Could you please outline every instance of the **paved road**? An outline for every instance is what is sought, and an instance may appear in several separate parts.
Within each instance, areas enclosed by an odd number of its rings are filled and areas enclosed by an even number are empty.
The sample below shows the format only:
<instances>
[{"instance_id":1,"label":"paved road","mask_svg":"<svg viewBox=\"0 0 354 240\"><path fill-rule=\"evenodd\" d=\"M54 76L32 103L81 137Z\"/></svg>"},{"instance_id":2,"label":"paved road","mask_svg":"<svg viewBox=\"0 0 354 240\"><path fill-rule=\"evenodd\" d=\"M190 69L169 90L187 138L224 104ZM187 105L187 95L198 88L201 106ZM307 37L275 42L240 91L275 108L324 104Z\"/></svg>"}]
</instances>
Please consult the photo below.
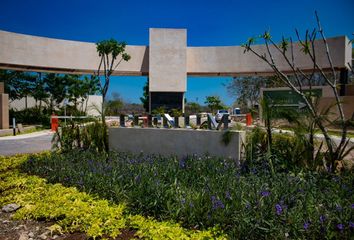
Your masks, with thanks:
<instances>
[{"instance_id":1,"label":"paved road","mask_svg":"<svg viewBox=\"0 0 354 240\"><path fill-rule=\"evenodd\" d=\"M51 149L51 141L53 134L48 131L41 131L43 132L22 135L5 137L0 137L0 155L12 155L20 153L35 153Z\"/></svg>"}]
</instances>

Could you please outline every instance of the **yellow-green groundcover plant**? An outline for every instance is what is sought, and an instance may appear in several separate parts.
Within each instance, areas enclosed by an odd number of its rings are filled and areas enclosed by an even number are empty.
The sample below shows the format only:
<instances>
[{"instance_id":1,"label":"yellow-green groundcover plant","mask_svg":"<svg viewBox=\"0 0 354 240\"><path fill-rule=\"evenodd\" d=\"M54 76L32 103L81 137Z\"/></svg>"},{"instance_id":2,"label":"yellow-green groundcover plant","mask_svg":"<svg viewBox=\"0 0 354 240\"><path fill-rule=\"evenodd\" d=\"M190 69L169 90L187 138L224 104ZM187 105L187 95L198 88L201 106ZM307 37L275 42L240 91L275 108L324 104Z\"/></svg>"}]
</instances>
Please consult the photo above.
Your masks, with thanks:
<instances>
[{"instance_id":1,"label":"yellow-green groundcover plant","mask_svg":"<svg viewBox=\"0 0 354 240\"><path fill-rule=\"evenodd\" d=\"M187 230L183 228L177 223L165 221L161 222L138 215L130 215L124 204L117 205L80 191L73 187L65 187L60 184L47 184L45 179L30 175L20 172L19 167L23 162L27 161L29 155L19 155L11 157L4 157L0 156L0 206L11 203L16 203L22 207L12 215L14 219L43 219L56 222L50 228L52 232L84 232L89 236L95 238L103 236L117 237L123 229L135 230L135 236L140 238L149 239L226 239L219 230L213 229L206 231Z\"/></svg>"}]
</instances>

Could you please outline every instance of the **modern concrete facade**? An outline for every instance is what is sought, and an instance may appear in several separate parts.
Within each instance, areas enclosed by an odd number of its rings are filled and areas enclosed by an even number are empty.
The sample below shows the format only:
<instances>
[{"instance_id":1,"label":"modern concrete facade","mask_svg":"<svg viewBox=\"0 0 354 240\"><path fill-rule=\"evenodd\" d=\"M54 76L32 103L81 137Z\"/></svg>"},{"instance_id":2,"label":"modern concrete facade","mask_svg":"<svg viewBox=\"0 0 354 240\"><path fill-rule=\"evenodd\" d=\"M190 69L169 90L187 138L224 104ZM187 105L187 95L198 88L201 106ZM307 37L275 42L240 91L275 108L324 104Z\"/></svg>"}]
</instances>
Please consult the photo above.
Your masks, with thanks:
<instances>
[{"instance_id":1,"label":"modern concrete facade","mask_svg":"<svg viewBox=\"0 0 354 240\"><path fill-rule=\"evenodd\" d=\"M126 50L131 56L131 60L127 62L123 61L119 67L114 71L112 75L143 75L149 77L151 108L166 105L183 109L183 102L184 94L187 90L186 85L186 76L217 76L258 75L274 74L273 70L264 62L249 52L244 53L244 48L240 46L216 47L187 47L187 31L183 29L154 29L150 30L150 46L137 46L127 45ZM99 63L99 57L96 50L96 45L92 43L54 39L0 31L0 68L25 71L31 71L82 74L92 74L97 70ZM352 59L352 48L346 35L327 39L334 67L338 70L347 68ZM313 64L309 57L301 52L301 47L295 43L294 50L294 57L296 65L305 72L312 70ZM330 68L323 42L319 40L315 44L317 64L325 70ZM272 52L276 63L282 71L291 73L292 69L283 59L280 53L271 47ZM265 45L255 45L254 50L261 52L267 52Z\"/></svg>"},{"instance_id":2,"label":"modern concrete facade","mask_svg":"<svg viewBox=\"0 0 354 240\"><path fill-rule=\"evenodd\" d=\"M4 31L0 31L0 68L27 71L60 72L64 73L87 74L91 74L97 71L99 60L95 44L91 43L47 38L14 33ZM205 76L209 75L220 76L227 76L259 74L273 74L273 70L265 63L251 53L244 53L244 48L240 46L230 46L226 47L186 47L186 74L194 76ZM154 58L161 58L161 56L149 56L149 46L136 46L128 45L126 49L131 56L131 61L124 62L114 71L113 75L149 75L150 68L149 61ZM332 56L333 64L336 69L347 68L347 63L352 61L351 54L351 47L349 40L345 35L340 37L328 38L329 49ZM295 63L304 71L313 69L313 65L310 58L302 53L298 44L295 44L294 51L295 59ZM317 54L316 58L320 66L325 69L329 69L329 64L324 49L323 42L320 40L315 43ZM183 37L179 36L180 29L165 31L161 29L166 34L171 34L169 43L179 44L176 47L183 45L178 41L186 41ZM286 72L291 72L291 68L283 61L279 53L272 49L274 54L275 61L280 65L280 69ZM267 51L265 45L257 45L253 47L258 51L263 52ZM151 33L159 34L157 30L152 29ZM151 40L156 41L160 41L152 36ZM161 51L156 54L164 54L167 52ZM150 43L150 45L157 46L158 43ZM170 39L176 37L174 41ZM173 49L172 45L169 49Z\"/></svg>"},{"instance_id":3,"label":"modern concrete facade","mask_svg":"<svg viewBox=\"0 0 354 240\"><path fill-rule=\"evenodd\" d=\"M202 155L206 154L213 156L233 159L239 163L244 150L243 145L245 142L245 131L232 131L232 135L229 143L226 146L222 141L222 136L225 131L207 130L175 129L139 128L109 128L109 139L110 149L118 151L149 154L156 154L164 156L177 156L178 158L182 158L193 155Z\"/></svg>"}]
</instances>

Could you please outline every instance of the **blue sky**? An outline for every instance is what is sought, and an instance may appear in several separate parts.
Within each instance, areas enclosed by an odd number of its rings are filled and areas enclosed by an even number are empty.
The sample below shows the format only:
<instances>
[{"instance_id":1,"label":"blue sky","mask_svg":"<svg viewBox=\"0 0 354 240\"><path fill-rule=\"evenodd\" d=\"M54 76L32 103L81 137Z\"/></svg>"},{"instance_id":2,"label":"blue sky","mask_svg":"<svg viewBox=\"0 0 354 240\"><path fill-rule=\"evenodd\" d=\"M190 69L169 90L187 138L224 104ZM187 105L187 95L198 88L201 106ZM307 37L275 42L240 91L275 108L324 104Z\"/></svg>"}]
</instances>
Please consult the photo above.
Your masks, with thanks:
<instances>
[{"instance_id":1,"label":"blue sky","mask_svg":"<svg viewBox=\"0 0 354 240\"><path fill-rule=\"evenodd\" d=\"M132 45L147 45L149 37L148 32L149 27L162 28L187 28L188 46L216 46L239 45L245 42L249 37L259 34L269 29L276 40L283 36L294 36L294 29L298 28L302 32L315 26L314 10L318 11L327 37L342 35L352 36L354 29L354 0L343 0L331 1L327 0L267 1L205 0L201 1L185 0L173 1L169 0L133 1L126 1L114 0L110 1L70 0L51 1L45 0L1 0L0 23L0 29L15 32L55 38L93 42L113 37L118 40L123 40ZM231 78L188 78L186 97L188 101L198 101L203 104L206 95L219 95L226 104L230 104L235 100L228 96L224 84ZM147 79L143 77L114 77L109 92L116 91L126 100L132 102L139 102L139 98L142 94L142 87Z\"/></svg>"}]
</instances>

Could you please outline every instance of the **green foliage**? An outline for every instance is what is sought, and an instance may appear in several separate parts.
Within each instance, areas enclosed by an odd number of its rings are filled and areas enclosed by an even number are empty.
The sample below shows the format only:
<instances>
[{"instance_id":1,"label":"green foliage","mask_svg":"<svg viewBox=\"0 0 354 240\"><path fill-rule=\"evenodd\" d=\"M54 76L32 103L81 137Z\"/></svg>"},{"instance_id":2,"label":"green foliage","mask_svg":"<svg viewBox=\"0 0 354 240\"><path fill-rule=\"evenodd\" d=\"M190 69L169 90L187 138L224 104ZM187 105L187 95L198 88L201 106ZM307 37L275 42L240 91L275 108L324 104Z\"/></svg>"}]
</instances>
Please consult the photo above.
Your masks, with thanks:
<instances>
[{"instance_id":1,"label":"green foliage","mask_svg":"<svg viewBox=\"0 0 354 240\"><path fill-rule=\"evenodd\" d=\"M171 109L170 112L171 116L174 117L178 117L182 116L182 111L179 109Z\"/></svg>"},{"instance_id":2,"label":"green foliage","mask_svg":"<svg viewBox=\"0 0 354 240\"><path fill-rule=\"evenodd\" d=\"M152 113L153 114L162 114L166 113L166 111L165 107L161 106L163 107L159 107L153 110Z\"/></svg>"},{"instance_id":3,"label":"green foliage","mask_svg":"<svg viewBox=\"0 0 354 240\"><path fill-rule=\"evenodd\" d=\"M281 87L285 86L279 78L275 76L266 77L258 76L248 76L244 77L238 77L232 78L234 79L225 85L229 95L236 98L236 104L245 110L249 110L253 108L259 102L260 96L260 89L267 87Z\"/></svg>"},{"instance_id":4,"label":"green foliage","mask_svg":"<svg viewBox=\"0 0 354 240\"><path fill-rule=\"evenodd\" d=\"M120 115L119 114L122 109L124 105L124 101L123 100L119 94L119 93L114 92L112 93L113 99L109 100L105 103L105 115L114 116Z\"/></svg>"},{"instance_id":5,"label":"green foliage","mask_svg":"<svg viewBox=\"0 0 354 240\"><path fill-rule=\"evenodd\" d=\"M328 173L318 173L294 168L292 172L281 168L272 176L266 162L262 165L243 165L238 168L233 160L208 157L190 157L185 159L165 158L157 156L151 156L111 153L108 158L87 151L81 152L74 151L65 155L54 154L41 157L34 157L21 168L30 174L34 174L46 177L50 183L62 183L68 186L75 186L84 191L94 193L117 204L124 203L129 213L155 217L158 220L173 220L185 227L201 230L216 226L224 231L230 239L282 239L286 235L292 239L335 238L348 239L352 232L351 225L353 210L353 197L350 190L354 175L350 172L339 176ZM132 225L139 229L136 234L153 234L167 238L173 234L182 234L178 228L168 233L160 229L166 229L171 224L161 224L157 230L155 220L147 222L140 217L132 217ZM345 227L341 230L339 224ZM257 132L261 136L265 133Z\"/></svg>"},{"instance_id":6,"label":"green foliage","mask_svg":"<svg viewBox=\"0 0 354 240\"><path fill-rule=\"evenodd\" d=\"M225 146L227 146L230 142L234 133L232 131L228 130L227 130L223 132L221 141L222 141Z\"/></svg>"},{"instance_id":7,"label":"green foliage","mask_svg":"<svg viewBox=\"0 0 354 240\"><path fill-rule=\"evenodd\" d=\"M195 114L201 112L202 107L201 107L199 103L195 102L188 102L185 107L185 111L190 114Z\"/></svg>"},{"instance_id":8,"label":"green foliage","mask_svg":"<svg viewBox=\"0 0 354 240\"><path fill-rule=\"evenodd\" d=\"M11 109L10 108L9 115L10 124L12 124L12 118L16 118L16 123L29 124L40 124L47 128L51 127L50 126L50 117L51 113L50 113L49 109L31 108L30 108L18 111Z\"/></svg>"},{"instance_id":9,"label":"green foliage","mask_svg":"<svg viewBox=\"0 0 354 240\"><path fill-rule=\"evenodd\" d=\"M224 109L225 107L225 106L220 99L220 97L218 96L207 96L205 102L205 104L207 104L211 112L215 112L218 109Z\"/></svg>"},{"instance_id":10,"label":"green foliage","mask_svg":"<svg viewBox=\"0 0 354 240\"><path fill-rule=\"evenodd\" d=\"M55 223L49 228L52 234L66 232L84 232L89 236L94 238L103 236L115 238L121 234L122 230L130 229L136 232L136 236L146 239L207 239L216 238L215 230L205 231L188 230L184 229L178 224L170 222L159 222L153 219L137 215L128 214L124 203L114 204L109 201L100 199L96 197L83 192L79 192L75 187L66 187L60 184L48 184L46 180L35 176L22 173L17 169L21 164L33 164L35 160L48 158L51 155L47 154L29 156L25 155L6 158L0 156L0 206L15 202L22 207L13 215L13 219L30 219L51 221ZM219 239L225 239L220 236Z\"/></svg>"},{"instance_id":11,"label":"green foliage","mask_svg":"<svg viewBox=\"0 0 354 240\"><path fill-rule=\"evenodd\" d=\"M312 159L311 163L313 166L324 156L324 166L334 172L337 167L337 163L344 160L350 151L354 150L354 146L348 148L350 140L347 137L347 121L339 95L337 84L340 80L340 74L336 73L336 70L331 61L331 56L326 38L317 13L315 10L317 26L312 31L306 30L304 38L300 37L299 32L295 30L298 42L296 44L304 55L307 55L312 63L313 69L311 70L312 74L305 74L302 67L296 64L293 48L294 44L290 37L290 52L288 40L283 37L280 45L275 43L268 32L257 37L263 40L266 46L261 53L259 48L252 47L256 40L255 38L248 39L247 43L243 45L245 52L250 52L268 65L275 73L293 92L297 93L306 106L306 111L310 120L307 127L310 135L307 146L306 157ZM318 106L314 97L315 90L311 87L318 85L315 72L319 72L324 84L330 87L335 98L333 105L339 113L337 115L340 124L341 132L339 143L334 143L335 141L330 135L327 126L335 122L329 119L330 107L323 111ZM326 150L324 154L321 153L322 143L315 157L314 155L313 132L316 126L324 136L324 147ZM324 69L318 63L318 56L326 55L329 60L332 70L330 74L326 74ZM268 156L272 155L272 141L270 127L270 118L266 119L268 141L269 145ZM320 35L324 45L322 53L318 54L315 50L317 35ZM283 62L291 69L290 73L283 70L278 63ZM306 90L305 86L309 86L309 90ZM294 75L293 79L288 75ZM310 96L306 93L310 92ZM349 67L352 69L349 62Z\"/></svg>"},{"instance_id":12,"label":"green foliage","mask_svg":"<svg viewBox=\"0 0 354 240\"><path fill-rule=\"evenodd\" d=\"M119 66L122 61L129 61L131 57L129 54L125 52L126 44L125 42L119 42L114 39L104 40L96 43L96 49L98 54L100 58L100 62L97 73L96 72L96 77L99 77L103 73L104 78L99 81L99 89L102 96L102 106L101 113L102 123L106 124L105 123L105 113L104 109L106 100L106 97L108 90L110 82L110 77L118 66ZM121 58L116 62L118 56Z\"/></svg>"},{"instance_id":13,"label":"green foliage","mask_svg":"<svg viewBox=\"0 0 354 240\"><path fill-rule=\"evenodd\" d=\"M140 101L141 101L146 112L149 112L149 80L147 80L143 88L143 97L140 97Z\"/></svg>"},{"instance_id":14,"label":"green foliage","mask_svg":"<svg viewBox=\"0 0 354 240\"><path fill-rule=\"evenodd\" d=\"M20 99L24 97L30 96L32 92L34 92L36 85L35 87L36 76L32 74L23 72L16 71L2 70L0 68L0 77L1 81L3 81L5 85L5 92L9 94L9 98L12 100Z\"/></svg>"},{"instance_id":15,"label":"green foliage","mask_svg":"<svg viewBox=\"0 0 354 240\"><path fill-rule=\"evenodd\" d=\"M284 53L288 50L289 44L289 40L284 38L283 36L282 39L282 40L279 46L280 50L281 48Z\"/></svg>"},{"instance_id":16,"label":"green foliage","mask_svg":"<svg viewBox=\"0 0 354 240\"><path fill-rule=\"evenodd\" d=\"M48 92L50 100L49 98L50 109L52 110L60 103L65 99L66 95L66 88L65 77L61 75L52 73L48 73L44 78L45 84L45 90Z\"/></svg>"},{"instance_id":17,"label":"green foliage","mask_svg":"<svg viewBox=\"0 0 354 240\"><path fill-rule=\"evenodd\" d=\"M97 121L91 121L93 122L84 123L78 124L80 123L71 122L67 125L63 124L60 127L53 137L52 143L54 149L59 149L63 152L69 152L75 149L89 150L94 151L99 153L103 153L107 152L108 146L108 132L107 125L101 123ZM85 120L89 121L90 119Z\"/></svg>"}]
</instances>

